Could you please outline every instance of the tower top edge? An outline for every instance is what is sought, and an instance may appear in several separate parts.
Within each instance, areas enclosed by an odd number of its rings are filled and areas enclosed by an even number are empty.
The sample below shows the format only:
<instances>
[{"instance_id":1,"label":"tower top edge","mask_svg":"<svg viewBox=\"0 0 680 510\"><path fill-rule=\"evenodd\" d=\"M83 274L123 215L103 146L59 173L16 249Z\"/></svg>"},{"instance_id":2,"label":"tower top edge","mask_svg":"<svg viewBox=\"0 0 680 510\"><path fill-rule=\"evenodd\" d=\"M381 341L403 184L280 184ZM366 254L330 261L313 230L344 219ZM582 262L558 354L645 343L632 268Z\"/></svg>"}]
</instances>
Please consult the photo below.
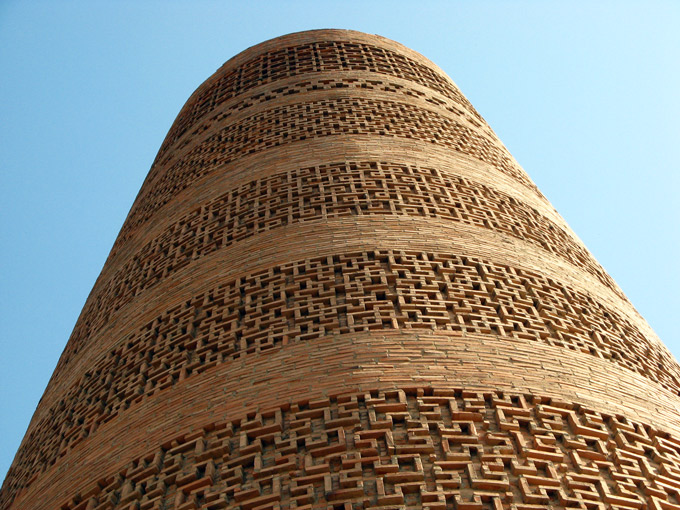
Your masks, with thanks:
<instances>
[{"instance_id":1,"label":"tower top edge","mask_svg":"<svg viewBox=\"0 0 680 510\"><path fill-rule=\"evenodd\" d=\"M256 44L245 49L228 60L222 67L242 58L248 58L252 56L285 46L325 41L333 41L344 40L348 42L369 43L379 45L400 51L422 59L435 66L435 64L421 54L396 41L378 34L374 34L348 29L326 28L324 29L314 29L294 32L275 37Z\"/></svg>"},{"instance_id":2,"label":"tower top edge","mask_svg":"<svg viewBox=\"0 0 680 510\"><path fill-rule=\"evenodd\" d=\"M295 32L275 37L256 44L245 49L230 58L223 64L195 90L193 95L213 80L237 68L245 62L265 53L287 47L326 41L340 41L352 43L367 44L380 47L397 52L430 68L448 80L456 87L457 86L450 76L436 64L420 53L392 39L376 34L371 34L349 29L326 28L308 30Z\"/></svg>"}]
</instances>

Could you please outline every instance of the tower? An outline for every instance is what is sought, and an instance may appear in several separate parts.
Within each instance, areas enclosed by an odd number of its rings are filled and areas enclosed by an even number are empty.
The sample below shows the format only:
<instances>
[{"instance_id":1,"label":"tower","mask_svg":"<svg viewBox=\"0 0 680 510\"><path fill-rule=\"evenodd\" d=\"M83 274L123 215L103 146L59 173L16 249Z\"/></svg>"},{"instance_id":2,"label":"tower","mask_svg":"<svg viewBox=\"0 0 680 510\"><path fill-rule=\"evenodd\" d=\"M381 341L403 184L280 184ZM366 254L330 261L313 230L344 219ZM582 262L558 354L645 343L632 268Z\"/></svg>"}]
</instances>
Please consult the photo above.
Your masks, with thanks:
<instances>
[{"instance_id":1,"label":"tower","mask_svg":"<svg viewBox=\"0 0 680 510\"><path fill-rule=\"evenodd\" d=\"M191 96L169 132L92 291L2 488L2 508L130 509L419 508L634 508L677 508L680 504L679 369L676 361L455 86L434 64L395 42L354 32L328 30L293 34L262 43L232 58Z\"/></svg>"}]
</instances>

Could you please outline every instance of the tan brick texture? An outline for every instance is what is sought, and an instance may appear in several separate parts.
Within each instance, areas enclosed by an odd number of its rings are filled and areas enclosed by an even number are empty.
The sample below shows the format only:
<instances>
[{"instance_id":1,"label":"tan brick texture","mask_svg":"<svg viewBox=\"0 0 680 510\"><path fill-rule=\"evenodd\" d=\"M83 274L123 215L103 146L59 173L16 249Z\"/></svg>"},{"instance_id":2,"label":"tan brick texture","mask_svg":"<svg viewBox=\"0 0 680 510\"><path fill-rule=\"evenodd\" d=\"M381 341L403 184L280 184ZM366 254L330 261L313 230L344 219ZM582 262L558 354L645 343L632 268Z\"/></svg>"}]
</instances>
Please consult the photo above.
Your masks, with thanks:
<instances>
[{"instance_id":1,"label":"tan brick texture","mask_svg":"<svg viewBox=\"0 0 680 510\"><path fill-rule=\"evenodd\" d=\"M0 509L114 510L219 509L262 510L323 509L536 510L545 508L666 510L680 508L680 366L455 85L436 65L394 41L352 31L322 30L287 35L252 47L228 61L193 94L172 125L82 312L2 487Z\"/></svg>"}]
</instances>

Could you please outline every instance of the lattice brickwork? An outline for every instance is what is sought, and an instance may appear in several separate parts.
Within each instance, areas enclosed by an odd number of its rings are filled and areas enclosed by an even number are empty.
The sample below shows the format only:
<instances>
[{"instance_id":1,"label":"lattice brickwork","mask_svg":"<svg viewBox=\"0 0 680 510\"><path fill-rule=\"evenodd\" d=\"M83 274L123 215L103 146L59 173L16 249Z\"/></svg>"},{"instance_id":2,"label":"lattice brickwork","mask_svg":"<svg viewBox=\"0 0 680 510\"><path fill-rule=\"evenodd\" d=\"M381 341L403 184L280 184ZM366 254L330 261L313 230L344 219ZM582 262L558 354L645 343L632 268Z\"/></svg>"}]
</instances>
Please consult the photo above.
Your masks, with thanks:
<instances>
[{"instance_id":1,"label":"lattice brickwork","mask_svg":"<svg viewBox=\"0 0 680 510\"><path fill-rule=\"evenodd\" d=\"M446 79L429 67L391 50L368 44L349 43L345 41L325 41L282 48L259 55L218 78L214 79L200 88L192 99L183 107L158 154L158 159L192 126L198 121L208 115L228 100L258 86L293 76L323 73L333 74L339 71L360 71L401 78L427 87L457 102L476 118L483 122L468 100Z\"/></svg>"},{"instance_id":2,"label":"lattice brickwork","mask_svg":"<svg viewBox=\"0 0 680 510\"><path fill-rule=\"evenodd\" d=\"M136 202L120 234L124 240L129 232L145 222L177 193L214 170L241 157L306 139L344 135L373 135L417 140L439 145L475 158L491 165L532 189L534 185L522 170L495 141L464 125L456 123L452 118L408 104L359 98L335 98L331 99L291 104L273 108L227 125L224 129L208 137L169 167L156 180L148 180L140 195L143 200Z\"/></svg>"},{"instance_id":3,"label":"lattice brickwork","mask_svg":"<svg viewBox=\"0 0 680 510\"><path fill-rule=\"evenodd\" d=\"M216 198L181 218L144 246L105 283L94 291L94 295L86 309L86 319L76 326L69 348L77 351L82 340L88 338L105 324L109 316L136 296L197 259L257 234L288 225L308 221L320 221L345 216L368 215L402 215L437 218L484 228L530 242L567 260L593 275L615 292L620 293L613 281L585 249L576 243L570 235L535 209L503 193L460 177L449 176L435 169L380 162L348 162L300 169L249 182Z\"/></svg>"},{"instance_id":4,"label":"lattice brickwork","mask_svg":"<svg viewBox=\"0 0 680 510\"><path fill-rule=\"evenodd\" d=\"M311 400L232 422L211 423L204 428L167 441L119 471L95 482L60 508L64 510L101 510L135 508L146 510L179 509L255 509L324 508L335 510L379 508L494 509L533 510L550 507L582 509L674 509L680 507L680 442L650 427L567 403L531 395L509 395L458 390L440 391L417 388Z\"/></svg>"},{"instance_id":5,"label":"lattice brickwork","mask_svg":"<svg viewBox=\"0 0 680 510\"><path fill-rule=\"evenodd\" d=\"M54 408L41 425L33 429L29 448L24 448L18 464L26 477L53 464L67 449L77 445L101 424L147 396L183 381L229 359L256 354L294 342L312 342L325 336L388 329L425 329L451 331L461 334L490 334L547 343L608 359L654 380L676 392L680 391L680 368L674 360L653 347L632 324L583 295L538 275L478 260L433 254L379 251L300 261L225 283L180 305L169 309L132 334L91 368Z\"/></svg>"},{"instance_id":6,"label":"lattice brickwork","mask_svg":"<svg viewBox=\"0 0 680 510\"><path fill-rule=\"evenodd\" d=\"M151 181L166 164L174 157L176 152L191 144L206 131L247 109L280 99L300 94L318 93L322 91L336 91L344 89L355 94L360 94L372 91L401 98L407 102L415 98L422 99L431 106L439 107L447 111L462 121L471 125L478 129L491 139L496 139L496 134L485 124L481 124L478 116L470 114L468 110L459 103L434 92L430 89L424 89L406 85L400 81L392 80L383 76L362 77L330 78L326 75L320 78L313 76L305 75L303 80L288 84L274 83L266 89L253 92L245 97L240 97L235 101L226 101L210 111L210 116L206 115L191 125L191 131L186 133L172 144L168 142L169 134L149 174L147 181ZM171 146L173 151L167 151Z\"/></svg>"},{"instance_id":7,"label":"lattice brickwork","mask_svg":"<svg viewBox=\"0 0 680 510\"><path fill-rule=\"evenodd\" d=\"M0 492L0 510L129 510L362 510L558 510L680 510L680 439L671 435L680 432L680 366L455 86L430 62L396 43L357 32L323 31L290 35L252 47L230 61L194 93L171 128L76 325Z\"/></svg>"}]
</instances>

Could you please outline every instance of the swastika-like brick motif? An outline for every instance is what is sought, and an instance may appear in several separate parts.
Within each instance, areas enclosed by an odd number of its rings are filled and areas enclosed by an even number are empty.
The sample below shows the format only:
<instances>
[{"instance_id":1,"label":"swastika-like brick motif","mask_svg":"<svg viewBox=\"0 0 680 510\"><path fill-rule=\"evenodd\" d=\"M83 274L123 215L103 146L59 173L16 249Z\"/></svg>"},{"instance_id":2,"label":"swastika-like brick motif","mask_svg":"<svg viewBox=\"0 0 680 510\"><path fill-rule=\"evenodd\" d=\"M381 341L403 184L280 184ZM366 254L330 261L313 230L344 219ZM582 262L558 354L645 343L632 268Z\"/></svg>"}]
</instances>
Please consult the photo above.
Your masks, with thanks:
<instances>
[{"instance_id":1,"label":"swastika-like brick motif","mask_svg":"<svg viewBox=\"0 0 680 510\"><path fill-rule=\"evenodd\" d=\"M429 67L388 49L366 44L343 41L325 41L322 42L291 46L264 53L246 62L202 87L196 96L184 106L167 136L158 154L159 158L198 120L217 108L224 102L257 86L293 76L315 73L345 71L366 71L382 75L392 76L408 80L430 88L460 104L480 121L481 119L470 103L451 82Z\"/></svg>"},{"instance_id":2,"label":"swastika-like brick motif","mask_svg":"<svg viewBox=\"0 0 680 510\"><path fill-rule=\"evenodd\" d=\"M294 170L249 182L221 195L181 218L144 246L107 281L93 291L94 296L86 307L80 323L76 327L62 364L68 363L72 351L77 351L85 340L105 324L111 314L142 292L201 257L256 234L294 223L324 220L349 215L405 215L444 219L485 228L531 242L589 272L614 291L621 294L613 281L585 249L576 243L568 233L529 206L508 195L461 177L450 176L436 169L382 162L344 162Z\"/></svg>"},{"instance_id":3,"label":"swastika-like brick motif","mask_svg":"<svg viewBox=\"0 0 680 510\"><path fill-rule=\"evenodd\" d=\"M443 146L489 164L535 191L535 186L524 172L496 142L448 117L409 104L360 98L335 98L324 100L298 103L270 109L229 124L220 131L208 137L169 167L155 180L147 180L119 235L119 241L124 242L137 226L145 222L177 193L211 172L217 167L235 160L240 157L301 140L330 136L363 134L419 140Z\"/></svg>"},{"instance_id":4,"label":"swastika-like brick motif","mask_svg":"<svg viewBox=\"0 0 680 510\"><path fill-rule=\"evenodd\" d=\"M256 45L225 64L192 95L168 133L69 340L0 491L0 510L365 510L680 510L680 438L680 366L456 87L437 67L416 53L384 38L348 31L324 30L294 34Z\"/></svg>"},{"instance_id":5,"label":"swastika-like brick motif","mask_svg":"<svg viewBox=\"0 0 680 510\"><path fill-rule=\"evenodd\" d=\"M169 152L161 151L147 177L147 181L153 180L158 174L159 170L168 164L174 153L189 145L198 137L216 125L222 124L230 117L249 108L274 100L300 94L313 93L324 91L353 90L359 92L373 91L383 93L388 93L407 101L418 98L433 106L443 108L481 131L490 138L496 139L496 136L487 125L482 123L455 104L445 101L439 96L383 79L374 79L347 77L343 78L330 78L326 75L318 78L308 77L303 81L292 84L273 84L267 91L260 91L241 98L215 111L213 115L197 119L188 136L184 136L182 142L172 145L173 151Z\"/></svg>"},{"instance_id":6,"label":"swastika-like brick motif","mask_svg":"<svg viewBox=\"0 0 680 510\"><path fill-rule=\"evenodd\" d=\"M324 508L330 510L381 508L400 509L536 510L545 508L667 510L680 508L680 441L647 425L537 395L413 388L404 390L379 391L310 400L250 415L245 419L207 424L201 429L175 436L119 470L88 485L61 506L61 510L166 509L261 509Z\"/></svg>"},{"instance_id":7,"label":"swastika-like brick motif","mask_svg":"<svg viewBox=\"0 0 680 510\"><path fill-rule=\"evenodd\" d=\"M386 329L423 329L453 331L459 334L490 334L542 342L607 359L662 384L677 393L680 389L680 368L670 354L649 342L634 325L589 297L535 273L464 257L385 250L303 260L279 266L226 283L168 310L126 338L95 365L64 395L41 424L32 429L27 447L19 451L13 479L22 480L54 463L65 451L79 443L104 422L146 396L173 385L229 359L262 352L294 342L313 341L329 335Z\"/></svg>"}]
</instances>

